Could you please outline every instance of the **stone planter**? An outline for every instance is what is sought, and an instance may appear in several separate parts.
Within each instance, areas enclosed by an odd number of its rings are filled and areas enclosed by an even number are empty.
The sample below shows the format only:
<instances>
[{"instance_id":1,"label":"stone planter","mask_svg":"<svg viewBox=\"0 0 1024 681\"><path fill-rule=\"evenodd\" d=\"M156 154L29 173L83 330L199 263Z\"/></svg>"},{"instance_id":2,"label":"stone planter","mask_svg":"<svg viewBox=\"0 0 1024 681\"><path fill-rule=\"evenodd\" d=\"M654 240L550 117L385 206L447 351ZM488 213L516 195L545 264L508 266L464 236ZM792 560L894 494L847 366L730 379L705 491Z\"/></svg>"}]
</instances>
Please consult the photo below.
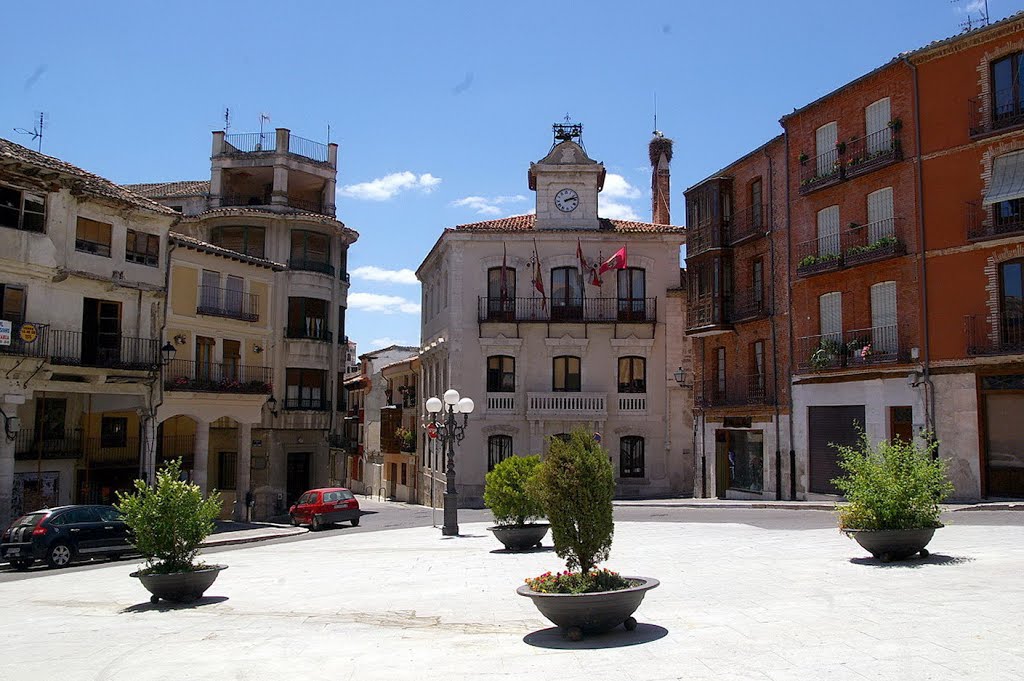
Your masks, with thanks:
<instances>
[{"instance_id":1,"label":"stone planter","mask_svg":"<svg viewBox=\"0 0 1024 681\"><path fill-rule=\"evenodd\" d=\"M632 616L641 603L647 591L657 587L660 583L658 579L639 577L624 577L640 583L636 586L614 591L579 594L551 594L534 592L526 583L517 589L517 594L530 598L544 617L565 630L570 640L579 640L583 633L601 633L609 631L621 624L628 630L636 629L636 621Z\"/></svg>"},{"instance_id":2,"label":"stone planter","mask_svg":"<svg viewBox=\"0 0 1024 681\"><path fill-rule=\"evenodd\" d=\"M847 535L852 537L866 550L874 557L884 562L907 559L919 553L922 557L926 557L930 554L925 548L932 538L935 530L942 526L941 524L935 527L894 530L855 530L851 529L843 530Z\"/></svg>"},{"instance_id":3,"label":"stone planter","mask_svg":"<svg viewBox=\"0 0 1024 681\"><path fill-rule=\"evenodd\" d=\"M201 597L214 582L221 571L228 568L224 565L215 565L194 571L163 574L143 574L139 572L133 572L130 576L139 578L141 583L152 595L150 601L155 603L162 599L174 602L191 602Z\"/></svg>"},{"instance_id":4,"label":"stone planter","mask_svg":"<svg viewBox=\"0 0 1024 681\"><path fill-rule=\"evenodd\" d=\"M510 551L523 551L535 547L539 547L550 526L546 523L533 523L522 525L500 525L489 527L488 530L493 532L496 538Z\"/></svg>"}]
</instances>

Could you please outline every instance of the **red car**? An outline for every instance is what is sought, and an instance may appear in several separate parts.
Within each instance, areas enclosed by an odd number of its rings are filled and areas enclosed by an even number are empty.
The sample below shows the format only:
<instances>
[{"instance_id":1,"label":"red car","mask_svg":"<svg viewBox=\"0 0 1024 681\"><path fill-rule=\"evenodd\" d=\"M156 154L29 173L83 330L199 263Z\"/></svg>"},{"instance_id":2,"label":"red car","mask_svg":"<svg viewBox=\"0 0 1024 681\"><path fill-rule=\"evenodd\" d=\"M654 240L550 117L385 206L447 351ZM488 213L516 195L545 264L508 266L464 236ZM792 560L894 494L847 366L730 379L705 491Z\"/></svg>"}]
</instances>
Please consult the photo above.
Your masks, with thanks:
<instances>
[{"instance_id":1,"label":"red car","mask_svg":"<svg viewBox=\"0 0 1024 681\"><path fill-rule=\"evenodd\" d=\"M312 531L318 531L328 524L346 521L351 521L352 526L358 526L360 515L359 505L357 500L350 490L343 488L323 488L306 491L289 510L292 525L309 525Z\"/></svg>"}]
</instances>

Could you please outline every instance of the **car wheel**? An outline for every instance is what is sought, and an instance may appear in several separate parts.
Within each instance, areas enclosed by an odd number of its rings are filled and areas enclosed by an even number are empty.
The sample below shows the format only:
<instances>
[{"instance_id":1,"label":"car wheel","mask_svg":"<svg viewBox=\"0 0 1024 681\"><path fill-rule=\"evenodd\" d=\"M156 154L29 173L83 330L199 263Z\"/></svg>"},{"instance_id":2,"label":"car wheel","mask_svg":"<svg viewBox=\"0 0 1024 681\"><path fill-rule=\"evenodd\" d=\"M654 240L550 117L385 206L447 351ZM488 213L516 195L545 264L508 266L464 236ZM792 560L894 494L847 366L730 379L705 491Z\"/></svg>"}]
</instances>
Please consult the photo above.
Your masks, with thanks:
<instances>
[{"instance_id":1,"label":"car wheel","mask_svg":"<svg viewBox=\"0 0 1024 681\"><path fill-rule=\"evenodd\" d=\"M360 520L358 517L351 519L351 523L353 527L359 526Z\"/></svg>"},{"instance_id":2,"label":"car wheel","mask_svg":"<svg viewBox=\"0 0 1024 681\"><path fill-rule=\"evenodd\" d=\"M29 560L14 560L16 561L11 561L11 565L15 570L20 572L27 571L31 566L33 561Z\"/></svg>"},{"instance_id":3,"label":"car wheel","mask_svg":"<svg viewBox=\"0 0 1024 681\"><path fill-rule=\"evenodd\" d=\"M291 524L296 527L300 526L300 523L297 518L293 515L289 518L291 518Z\"/></svg>"},{"instance_id":4,"label":"car wheel","mask_svg":"<svg viewBox=\"0 0 1024 681\"><path fill-rule=\"evenodd\" d=\"M323 527L322 522L319 516L314 515L312 519L311 526L311 531L320 531Z\"/></svg>"},{"instance_id":5,"label":"car wheel","mask_svg":"<svg viewBox=\"0 0 1024 681\"><path fill-rule=\"evenodd\" d=\"M67 544L63 542L57 542L49 550L47 554L47 563L52 568L62 568L67 566L71 561L73 554L71 547Z\"/></svg>"}]
</instances>

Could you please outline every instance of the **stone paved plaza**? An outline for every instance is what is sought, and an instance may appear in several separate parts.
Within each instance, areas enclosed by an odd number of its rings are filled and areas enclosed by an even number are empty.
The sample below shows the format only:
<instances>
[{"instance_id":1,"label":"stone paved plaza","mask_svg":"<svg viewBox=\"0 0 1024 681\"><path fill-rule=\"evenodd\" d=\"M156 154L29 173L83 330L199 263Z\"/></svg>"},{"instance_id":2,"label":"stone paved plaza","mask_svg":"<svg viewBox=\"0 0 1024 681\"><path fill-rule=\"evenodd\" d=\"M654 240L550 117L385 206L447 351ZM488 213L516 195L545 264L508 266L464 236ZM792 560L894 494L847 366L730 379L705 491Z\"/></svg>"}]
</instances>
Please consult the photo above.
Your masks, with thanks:
<instances>
[{"instance_id":1,"label":"stone paved plaza","mask_svg":"<svg viewBox=\"0 0 1024 681\"><path fill-rule=\"evenodd\" d=\"M0 584L0 634L5 645L0 661L0 679L63 679L492 679L613 680L712 679L834 680L855 679L1024 679L1024 526L949 526L937 532L930 559L887 565L876 563L836 530L768 531L747 525L619 522L609 568L662 580L637 612L640 627L570 643L541 618L530 601L513 593L524 577L562 568L552 550L516 555L502 553L483 523L462 525L463 537L443 540L438 529L418 528L346 535L342 530L314 541L260 545L210 555L229 566L203 600L191 607L151 605L142 586L128 576L136 565L127 563Z\"/></svg>"}]
</instances>

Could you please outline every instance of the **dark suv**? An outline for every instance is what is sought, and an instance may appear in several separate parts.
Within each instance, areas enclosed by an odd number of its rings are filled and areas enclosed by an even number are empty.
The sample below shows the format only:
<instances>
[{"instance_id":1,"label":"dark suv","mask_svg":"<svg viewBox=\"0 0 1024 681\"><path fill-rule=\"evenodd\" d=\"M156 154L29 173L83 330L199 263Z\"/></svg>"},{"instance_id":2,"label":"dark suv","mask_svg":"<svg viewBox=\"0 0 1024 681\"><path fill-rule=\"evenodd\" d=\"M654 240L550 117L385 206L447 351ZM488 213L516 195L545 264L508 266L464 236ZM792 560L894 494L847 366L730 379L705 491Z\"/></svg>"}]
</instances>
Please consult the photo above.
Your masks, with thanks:
<instances>
[{"instance_id":1,"label":"dark suv","mask_svg":"<svg viewBox=\"0 0 1024 681\"><path fill-rule=\"evenodd\" d=\"M58 568L67 566L74 558L99 555L115 558L134 549L129 540L127 527L118 511L111 506L99 505L73 505L41 510L21 516L8 527L0 538L0 560L7 560L16 570L27 570L35 560L45 560L50 567Z\"/></svg>"}]
</instances>

